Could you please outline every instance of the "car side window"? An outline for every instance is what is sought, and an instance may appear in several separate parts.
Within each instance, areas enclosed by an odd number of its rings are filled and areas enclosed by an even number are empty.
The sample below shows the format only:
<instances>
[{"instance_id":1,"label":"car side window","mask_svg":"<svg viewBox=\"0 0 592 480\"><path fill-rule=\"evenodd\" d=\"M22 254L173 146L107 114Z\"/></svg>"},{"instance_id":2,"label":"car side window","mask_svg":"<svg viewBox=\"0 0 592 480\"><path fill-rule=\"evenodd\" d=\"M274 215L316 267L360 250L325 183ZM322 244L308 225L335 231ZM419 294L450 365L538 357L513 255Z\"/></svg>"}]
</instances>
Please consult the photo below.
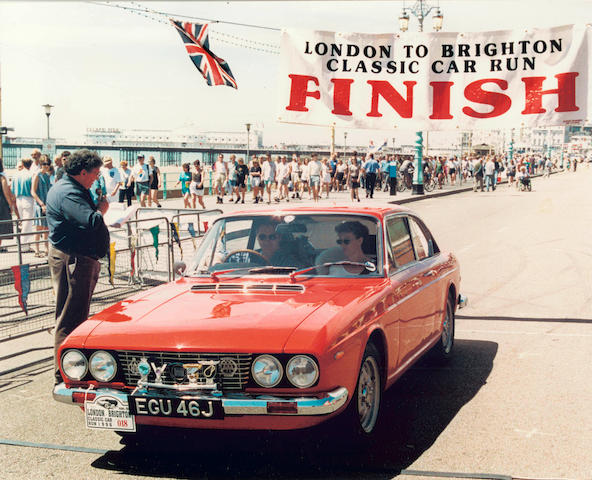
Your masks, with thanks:
<instances>
[{"instance_id":1,"label":"car side window","mask_svg":"<svg viewBox=\"0 0 592 480\"><path fill-rule=\"evenodd\" d=\"M387 230L389 241L395 260L397 266L401 267L416 260L415 256L407 219L406 217L398 216L387 220Z\"/></svg>"},{"instance_id":2,"label":"car side window","mask_svg":"<svg viewBox=\"0 0 592 480\"><path fill-rule=\"evenodd\" d=\"M425 236L423 232L417 223L414 218L409 218L409 222L413 244L414 244L415 250L418 260L422 260L429 257L433 254L428 244L428 241Z\"/></svg>"}]
</instances>

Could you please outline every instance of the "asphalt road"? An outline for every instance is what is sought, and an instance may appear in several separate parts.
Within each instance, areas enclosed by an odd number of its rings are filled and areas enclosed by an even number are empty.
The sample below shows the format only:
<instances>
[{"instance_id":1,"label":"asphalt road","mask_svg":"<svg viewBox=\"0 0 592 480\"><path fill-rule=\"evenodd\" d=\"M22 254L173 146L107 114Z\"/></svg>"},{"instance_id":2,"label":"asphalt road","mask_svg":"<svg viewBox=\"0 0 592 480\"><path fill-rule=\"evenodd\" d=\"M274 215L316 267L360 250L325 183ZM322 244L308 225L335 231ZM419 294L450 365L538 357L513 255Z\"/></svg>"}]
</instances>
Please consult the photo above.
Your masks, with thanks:
<instances>
[{"instance_id":1,"label":"asphalt road","mask_svg":"<svg viewBox=\"0 0 592 480\"><path fill-rule=\"evenodd\" d=\"M281 433L205 433L185 438L160 438L150 447L124 447L114 433L85 429L82 411L53 401L50 395L52 381L48 362L2 376L0 380L0 479L204 478L457 478L592 478L592 283L592 209L590 205L591 169L582 168L576 173L566 172L547 179L535 179L533 192L522 193L504 186L491 193L467 192L408 204L426 220L441 248L455 251L461 263L463 293L469 296L470 306L457 314L455 357L447 368L437 368L423 360L386 394L383 414L375 445L369 450L355 449L341 442L330 428ZM51 350L36 350L11 359L2 358L9 353L51 346L51 337L45 333L0 344L0 371L5 370L5 361L27 363L33 354L46 356ZM384 194L376 203L391 199Z\"/></svg>"}]
</instances>

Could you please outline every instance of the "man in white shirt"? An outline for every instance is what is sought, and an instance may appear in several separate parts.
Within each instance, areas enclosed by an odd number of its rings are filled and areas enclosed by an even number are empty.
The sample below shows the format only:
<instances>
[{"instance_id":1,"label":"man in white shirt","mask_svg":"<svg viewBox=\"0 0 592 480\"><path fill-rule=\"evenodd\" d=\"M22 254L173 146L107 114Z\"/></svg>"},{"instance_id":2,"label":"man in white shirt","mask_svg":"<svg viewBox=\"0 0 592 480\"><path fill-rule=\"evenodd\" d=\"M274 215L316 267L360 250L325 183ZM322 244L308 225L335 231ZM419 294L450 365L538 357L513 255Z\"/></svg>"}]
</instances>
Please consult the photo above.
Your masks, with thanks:
<instances>
[{"instance_id":1,"label":"man in white shirt","mask_svg":"<svg viewBox=\"0 0 592 480\"><path fill-rule=\"evenodd\" d=\"M31 159L32 157L33 162L29 170L31 174L32 175L33 175L41 171L40 161L41 155L41 151L38 149L34 149L31 154Z\"/></svg>"},{"instance_id":2,"label":"man in white shirt","mask_svg":"<svg viewBox=\"0 0 592 480\"><path fill-rule=\"evenodd\" d=\"M111 157L107 156L103 158L103 166L101 169L101 175L103 176L107 193L106 197L109 203L113 202L118 201L118 192L120 187L121 177L118 169L113 166L113 161Z\"/></svg>"},{"instance_id":3,"label":"man in white shirt","mask_svg":"<svg viewBox=\"0 0 592 480\"><path fill-rule=\"evenodd\" d=\"M273 183L276 177L276 166L269 155L267 156L261 156L262 175L262 179L264 183L264 188L268 195L268 204L272 203L271 202L271 191Z\"/></svg>"},{"instance_id":4,"label":"man in white shirt","mask_svg":"<svg viewBox=\"0 0 592 480\"><path fill-rule=\"evenodd\" d=\"M293 187L293 192L292 198L300 198L299 194L300 184L300 180L301 170L297 154L292 154L292 160L289 165L290 165L290 175Z\"/></svg>"},{"instance_id":5,"label":"man in white shirt","mask_svg":"<svg viewBox=\"0 0 592 480\"><path fill-rule=\"evenodd\" d=\"M278 165L277 169L278 173L278 182L279 194L280 200L285 198L289 202L289 193L290 171L290 166L287 161L287 157L282 155L281 161Z\"/></svg>"},{"instance_id":6,"label":"man in white shirt","mask_svg":"<svg viewBox=\"0 0 592 480\"><path fill-rule=\"evenodd\" d=\"M223 203L223 199L225 192L225 184L227 179L228 171L227 165L224 161L224 154L219 154L216 161L213 166L214 182L214 188L216 192L217 198L217 203L219 204Z\"/></svg>"},{"instance_id":7,"label":"man in white shirt","mask_svg":"<svg viewBox=\"0 0 592 480\"><path fill-rule=\"evenodd\" d=\"M132 169L132 173L128 180L128 187L130 187L132 181L135 181L140 199L140 205L145 208L149 193L149 187L151 178L149 171L148 166L144 164L144 155L141 154L137 156L138 162Z\"/></svg>"},{"instance_id":8,"label":"man in white shirt","mask_svg":"<svg viewBox=\"0 0 592 480\"><path fill-rule=\"evenodd\" d=\"M311 160L309 163L309 179L314 201L316 202L320 199L319 190L320 188L322 164L319 160L317 153L311 155Z\"/></svg>"},{"instance_id":9,"label":"man in white shirt","mask_svg":"<svg viewBox=\"0 0 592 480\"><path fill-rule=\"evenodd\" d=\"M495 183L494 179L495 171L495 164L491 157L488 157L487 161L485 164L485 177L486 191L488 192L491 185L493 192L495 189Z\"/></svg>"}]
</instances>

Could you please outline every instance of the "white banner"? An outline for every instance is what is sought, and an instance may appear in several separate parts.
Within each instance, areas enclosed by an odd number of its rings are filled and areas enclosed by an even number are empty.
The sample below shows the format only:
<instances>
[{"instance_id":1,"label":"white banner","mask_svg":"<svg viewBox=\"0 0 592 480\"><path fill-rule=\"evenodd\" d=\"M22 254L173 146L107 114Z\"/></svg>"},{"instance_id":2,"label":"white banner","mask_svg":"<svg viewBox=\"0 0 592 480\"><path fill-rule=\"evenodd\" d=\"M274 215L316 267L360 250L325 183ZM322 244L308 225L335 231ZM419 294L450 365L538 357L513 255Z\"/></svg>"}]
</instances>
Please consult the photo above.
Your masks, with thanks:
<instances>
[{"instance_id":1,"label":"white banner","mask_svg":"<svg viewBox=\"0 0 592 480\"><path fill-rule=\"evenodd\" d=\"M561 125L586 121L590 105L590 53L592 49L591 26L578 25L541 29L468 33L426 33L370 34L291 30L282 32L278 119L282 122L356 128L389 129L395 128L437 130L506 128L526 126Z\"/></svg>"}]
</instances>

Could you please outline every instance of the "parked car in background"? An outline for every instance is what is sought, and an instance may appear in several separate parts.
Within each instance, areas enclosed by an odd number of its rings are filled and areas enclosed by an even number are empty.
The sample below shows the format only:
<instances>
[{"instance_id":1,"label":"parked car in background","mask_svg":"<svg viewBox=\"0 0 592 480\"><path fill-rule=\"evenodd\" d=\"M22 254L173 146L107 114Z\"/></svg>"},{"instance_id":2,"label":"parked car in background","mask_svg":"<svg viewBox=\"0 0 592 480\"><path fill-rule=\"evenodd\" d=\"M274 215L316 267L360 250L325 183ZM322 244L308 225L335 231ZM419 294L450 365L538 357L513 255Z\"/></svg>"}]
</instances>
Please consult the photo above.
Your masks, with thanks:
<instances>
[{"instance_id":1,"label":"parked car in background","mask_svg":"<svg viewBox=\"0 0 592 480\"><path fill-rule=\"evenodd\" d=\"M441 250L423 221L410 210L395 206L387 208L289 208L222 215L209 229L181 278L117 303L87 320L67 338L59 350L62 382L54 388L54 399L84 408L87 427L133 433L142 425L203 429L297 429L313 426L341 414L349 423L352 435L369 436L378 424L383 392L428 351L444 362L453 352L455 311L467 302L460 292L460 269L455 255Z\"/></svg>"}]
</instances>

